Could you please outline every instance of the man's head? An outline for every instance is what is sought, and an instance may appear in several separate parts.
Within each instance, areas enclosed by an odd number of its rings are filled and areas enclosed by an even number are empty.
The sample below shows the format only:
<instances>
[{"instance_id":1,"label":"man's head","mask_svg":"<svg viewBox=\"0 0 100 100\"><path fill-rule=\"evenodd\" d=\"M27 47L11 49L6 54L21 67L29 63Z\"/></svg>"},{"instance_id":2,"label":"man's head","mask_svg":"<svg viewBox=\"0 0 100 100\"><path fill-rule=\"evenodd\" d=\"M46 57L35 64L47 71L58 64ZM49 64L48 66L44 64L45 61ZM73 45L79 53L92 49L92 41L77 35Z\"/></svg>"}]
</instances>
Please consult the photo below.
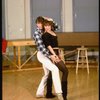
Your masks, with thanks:
<instances>
[{"instance_id":1,"label":"man's head","mask_svg":"<svg viewBox=\"0 0 100 100\"><path fill-rule=\"evenodd\" d=\"M42 16L38 16L40 17L37 17L36 22L36 24L39 29L43 29L44 18Z\"/></svg>"}]
</instances>

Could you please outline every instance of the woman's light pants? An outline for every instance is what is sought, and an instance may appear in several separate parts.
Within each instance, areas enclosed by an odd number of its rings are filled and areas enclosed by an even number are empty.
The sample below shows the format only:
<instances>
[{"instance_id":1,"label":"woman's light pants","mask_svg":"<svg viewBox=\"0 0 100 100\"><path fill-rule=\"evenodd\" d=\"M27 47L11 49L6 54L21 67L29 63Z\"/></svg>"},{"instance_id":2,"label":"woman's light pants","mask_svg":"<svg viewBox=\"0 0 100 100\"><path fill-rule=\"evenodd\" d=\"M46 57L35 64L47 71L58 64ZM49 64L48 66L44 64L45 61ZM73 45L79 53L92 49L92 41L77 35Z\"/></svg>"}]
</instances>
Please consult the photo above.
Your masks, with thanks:
<instances>
[{"instance_id":1,"label":"woman's light pants","mask_svg":"<svg viewBox=\"0 0 100 100\"><path fill-rule=\"evenodd\" d=\"M56 65L52 63L50 59L46 57L39 51L37 53L37 57L39 61L43 64L44 74L44 76L43 76L38 88L37 91L36 95L44 95L44 87L46 86L47 80L49 73L50 70L52 74L52 77L55 91L57 94L62 93L61 84L59 72L59 70Z\"/></svg>"}]
</instances>

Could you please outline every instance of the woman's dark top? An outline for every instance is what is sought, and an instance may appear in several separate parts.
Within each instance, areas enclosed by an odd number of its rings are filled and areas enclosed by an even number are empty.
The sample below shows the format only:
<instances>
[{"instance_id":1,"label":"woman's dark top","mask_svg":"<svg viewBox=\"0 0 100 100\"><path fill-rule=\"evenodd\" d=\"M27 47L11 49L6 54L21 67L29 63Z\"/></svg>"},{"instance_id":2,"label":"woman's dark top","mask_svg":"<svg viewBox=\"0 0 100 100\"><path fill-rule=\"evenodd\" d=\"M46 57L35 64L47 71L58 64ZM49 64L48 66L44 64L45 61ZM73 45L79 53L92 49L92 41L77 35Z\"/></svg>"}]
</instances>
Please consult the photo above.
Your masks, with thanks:
<instances>
[{"instance_id":1,"label":"woman's dark top","mask_svg":"<svg viewBox=\"0 0 100 100\"><path fill-rule=\"evenodd\" d=\"M49 34L48 32L45 33L42 35L43 42L45 45L47 49L48 46L51 46L52 48L58 47L58 41L57 41L57 36L51 35L51 34ZM58 53L55 53L58 54ZM57 52L59 52L57 51ZM55 50L54 50L55 51Z\"/></svg>"}]
</instances>

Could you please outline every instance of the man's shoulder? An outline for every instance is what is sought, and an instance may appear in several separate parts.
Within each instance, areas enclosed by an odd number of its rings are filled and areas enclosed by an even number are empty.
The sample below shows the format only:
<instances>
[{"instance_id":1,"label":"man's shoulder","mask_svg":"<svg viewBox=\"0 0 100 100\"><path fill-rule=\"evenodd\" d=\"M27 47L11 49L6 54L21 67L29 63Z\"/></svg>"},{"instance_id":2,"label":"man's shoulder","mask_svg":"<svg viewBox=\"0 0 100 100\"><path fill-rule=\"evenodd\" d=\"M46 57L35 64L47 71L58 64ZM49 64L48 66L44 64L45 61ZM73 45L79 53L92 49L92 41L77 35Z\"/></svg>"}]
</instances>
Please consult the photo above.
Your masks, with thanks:
<instances>
[{"instance_id":1,"label":"man's shoulder","mask_svg":"<svg viewBox=\"0 0 100 100\"><path fill-rule=\"evenodd\" d=\"M40 29L39 28L35 29L35 32L33 33L37 34L40 33Z\"/></svg>"}]
</instances>

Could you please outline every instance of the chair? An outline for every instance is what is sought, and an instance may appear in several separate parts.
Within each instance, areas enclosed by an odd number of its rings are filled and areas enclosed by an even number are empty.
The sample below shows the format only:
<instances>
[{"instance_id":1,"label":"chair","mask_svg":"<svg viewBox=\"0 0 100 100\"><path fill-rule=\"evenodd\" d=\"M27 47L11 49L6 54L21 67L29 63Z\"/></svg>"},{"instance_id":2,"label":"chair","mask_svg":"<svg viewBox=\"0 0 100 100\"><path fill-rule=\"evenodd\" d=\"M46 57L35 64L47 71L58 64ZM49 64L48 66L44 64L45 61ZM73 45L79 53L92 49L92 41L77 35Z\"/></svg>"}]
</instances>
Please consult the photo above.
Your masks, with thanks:
<instances>
[{"instance_id":1,"label":"chair","mask_svg":"<svg viewBox=\"0 0 100 100\"><path fill-rule=\"evenodd\" d=\"M64 52L64 48L59 48L59 52L62 60L65 64Z\"/></svg>"},{"instance_id":2,"label":"chair","mask_svg":"<svg viewBox=\"0 0 100 100\"><path fill-rule=\"evenodd\" d=\"M80 62L83 66L84 63L86 63L88 75L89 73L89 66L88 61L87 48L86 48L83 46L79 47L81 48L77 48L77 58L76 71L76 75L78 72L79 64Z\"/></svg>"}]
</instances>

